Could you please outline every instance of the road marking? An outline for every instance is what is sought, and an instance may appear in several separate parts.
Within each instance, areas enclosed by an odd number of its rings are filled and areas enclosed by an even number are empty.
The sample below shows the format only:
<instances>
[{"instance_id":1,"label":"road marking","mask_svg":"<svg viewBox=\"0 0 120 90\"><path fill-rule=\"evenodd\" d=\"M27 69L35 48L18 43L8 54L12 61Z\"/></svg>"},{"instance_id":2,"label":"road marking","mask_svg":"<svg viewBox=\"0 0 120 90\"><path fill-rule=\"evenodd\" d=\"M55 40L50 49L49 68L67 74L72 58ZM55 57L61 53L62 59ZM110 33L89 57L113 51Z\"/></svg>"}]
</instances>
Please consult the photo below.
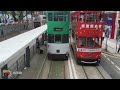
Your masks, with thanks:
<instances>
[{"instance_id":1,"label":"road marking","mask_svg":"<svg viewBox=\"0 0 120 90\"><path fill-rule=\"evenodd\" d=\"M113 64L114 64L112 61L110 62Z\"/></svg>"},{"instance_id":2,"label":"road marking","mask_svg":"<svg viewBox=\"0 0 120 90\"><path fill-rule=\"evenodd\" d=\"M120 69L119 67L115 65L115 66L119 71Z\"/></svg>"},{"instance_id":3,"label":"road marking","mask_svg":"<svg viewBox=\"0 0 120 90\"><path fill-rule=\"evenodd\" d=\"M116 58L120 58L120 57L114 55L110 55L105 53L102 53L102 55L105 55Z\"/></svg>"},{"instance_id":4,"label":"road marking","mask_svg":"<svg viewBox=\"0 0 120 90\"><path fill-rule=\"evenodd\" d=\"M71 57L70 59L72 66L73 71L74 79L77 79L77 76L74 63L73 62L72 55L70 51L69 53Z\"/></svg>"},{"instance_id":5,"label":"road marking","mask_svg":"<svg viewBox=\"0 0 120 90\"><path fill-rule=\"evenodd\" d=\"M74 78L77 79L77 76L75 68L72 57L70 60L71 60L72 68L73 70Z\"/></svg>"},{"instance_id":6,"label":"road marking","mask_svg":"<svg viewBox=\"0 0 120 90\"><path fill-rule=\"evenodd\" d=\"M112 61L110 59L106 57L108 61Z\"/></svg>"},{"instance_id":7,"label":"road marking","mask_svg":"<svg viewBox=\"0 0 120 90\"><path fill-rule=\"evenodd\" d=\"M73 76L71 67L70 63L70 59L68 59L68 66L70 75L70 79L73 79Z\"/></svg>"},{"instance_id":8,"label":"road marking","mask_svg":"<svg viewBox=\"0 0 120 90\"><path fill-rule=\"evenodd\" d=\"M113 64L119 71L120 69L117 65L114 65L116 64L112 62L114 61L112 61L103 54L107 59L107 60L111 62L111 64Z\"/></svg>"},{"instance_id":9,"label":"road marking","mask_svg":"<svg viewBox=\"0 0 120 90\"><path fill-rule=\"evenodd\" d=\"M107 57L102 53L104 56L104 57L108 58Z\"/></svg>"}]
</instances>

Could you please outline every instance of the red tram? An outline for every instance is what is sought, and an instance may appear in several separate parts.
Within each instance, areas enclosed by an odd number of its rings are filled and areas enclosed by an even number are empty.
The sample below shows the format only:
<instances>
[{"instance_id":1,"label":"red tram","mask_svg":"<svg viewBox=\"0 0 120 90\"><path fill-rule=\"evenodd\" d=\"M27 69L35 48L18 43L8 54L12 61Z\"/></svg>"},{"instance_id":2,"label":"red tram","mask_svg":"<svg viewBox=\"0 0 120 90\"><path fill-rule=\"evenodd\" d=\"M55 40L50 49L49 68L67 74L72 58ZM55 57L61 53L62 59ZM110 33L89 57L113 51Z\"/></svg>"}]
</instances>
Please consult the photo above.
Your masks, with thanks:
<instances>
[{"instance_id":1,"label":"red tram","mask_svg":"<svg viewBox=\"0 0 120 90\"><path fill-rule=\"evenodd\" d=\"M100 63L101 55L102 40L102 36L104 28L104 11L76 11L71 13L71 38L70 38L72 49L73 47L74 54L77 60L78 65L79 64L86 63L96 63L96 64Z\"/></svg>"}]
</instances>

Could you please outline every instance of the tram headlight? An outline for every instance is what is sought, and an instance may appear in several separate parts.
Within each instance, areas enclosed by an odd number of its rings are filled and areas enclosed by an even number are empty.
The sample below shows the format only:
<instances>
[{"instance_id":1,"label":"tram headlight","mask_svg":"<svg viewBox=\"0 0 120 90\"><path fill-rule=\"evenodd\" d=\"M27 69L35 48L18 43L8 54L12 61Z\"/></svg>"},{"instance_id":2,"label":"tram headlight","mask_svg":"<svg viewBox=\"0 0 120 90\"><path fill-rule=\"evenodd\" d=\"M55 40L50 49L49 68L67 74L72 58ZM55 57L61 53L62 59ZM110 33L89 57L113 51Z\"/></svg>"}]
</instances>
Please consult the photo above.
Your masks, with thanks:
<instances>
[{"instance_id":1,"label":"tram headlight","mask_svg":"<svg viewBox=\"0 0 120 90\"><path fill-rule=\"evenodd\" d=\"M60 50L56 50L57 53L60 53Z\"/></svg>"},{"instance_id":2,"label":"tram headlight","mask_svg":"<svg viewBox=\"0 0 120 90\"><path fill-rule=\"evenodd\" d=\"M88 54L88 58L91 58L93 56L90 54Z\"/></svg>"}]
</instances>

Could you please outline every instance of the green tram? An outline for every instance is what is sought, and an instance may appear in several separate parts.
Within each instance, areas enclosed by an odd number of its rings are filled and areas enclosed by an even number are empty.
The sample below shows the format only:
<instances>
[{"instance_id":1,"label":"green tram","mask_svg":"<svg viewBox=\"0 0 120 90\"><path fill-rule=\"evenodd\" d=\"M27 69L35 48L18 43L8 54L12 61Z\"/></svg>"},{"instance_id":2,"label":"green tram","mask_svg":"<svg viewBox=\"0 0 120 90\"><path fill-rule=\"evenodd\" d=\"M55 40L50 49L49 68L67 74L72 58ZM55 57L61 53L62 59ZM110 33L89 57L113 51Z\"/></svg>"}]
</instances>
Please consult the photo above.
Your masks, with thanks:
<instances>
[{"instance_id":1,"label":"green tram","mask_svg":"<svg viewBox=\"0 0 120 90\"><path fill-rule=\"evenodd\" d=\"M47 49L48 59L68 59L69 42L69 32L70 16L70 11L47 11L46 18L47 16L47 45L48 51Z\"/></svg>"}]
</instances>

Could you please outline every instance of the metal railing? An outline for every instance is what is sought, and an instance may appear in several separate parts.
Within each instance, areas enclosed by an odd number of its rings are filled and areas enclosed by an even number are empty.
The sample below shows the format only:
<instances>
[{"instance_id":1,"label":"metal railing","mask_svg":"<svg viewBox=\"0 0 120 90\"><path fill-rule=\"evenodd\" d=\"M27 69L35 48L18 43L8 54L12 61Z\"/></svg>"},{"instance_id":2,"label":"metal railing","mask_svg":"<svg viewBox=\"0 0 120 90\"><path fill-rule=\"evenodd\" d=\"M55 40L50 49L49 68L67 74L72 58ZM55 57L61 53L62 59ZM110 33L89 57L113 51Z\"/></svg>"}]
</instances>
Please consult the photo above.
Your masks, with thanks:
<instances>
[{"instance_id":1,"label":"metal railing","mask_svg":"<svg viewBox=\"0 0 120 90\"><path fill-rule=\"evenodd\" d=\"M34 23L21 23L23 24L19 23L17 24L10 25L4 26L0 26L0 37L3 36L4 36L11 33L16 32L18 32L24 30L29 30L34 28Z\"/></svg>"}]
</instances>

